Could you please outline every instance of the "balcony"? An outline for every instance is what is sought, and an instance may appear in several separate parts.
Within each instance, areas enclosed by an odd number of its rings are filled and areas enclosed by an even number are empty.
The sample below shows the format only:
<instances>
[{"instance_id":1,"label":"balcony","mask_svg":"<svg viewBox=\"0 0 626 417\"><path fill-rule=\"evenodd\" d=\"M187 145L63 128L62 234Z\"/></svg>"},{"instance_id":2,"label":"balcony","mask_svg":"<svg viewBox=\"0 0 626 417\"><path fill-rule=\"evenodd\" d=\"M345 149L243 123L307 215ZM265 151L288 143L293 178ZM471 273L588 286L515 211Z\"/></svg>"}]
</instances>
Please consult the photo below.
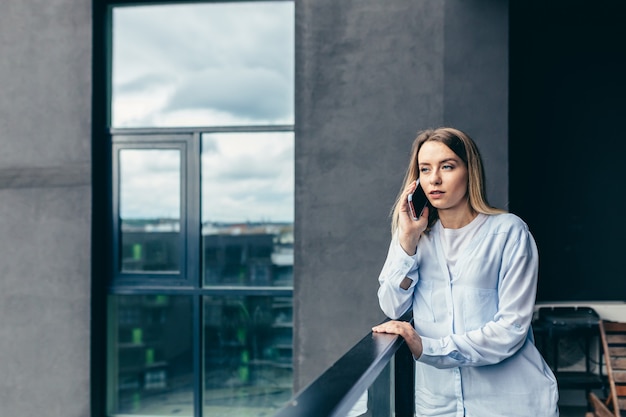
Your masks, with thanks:
<instances>
[{"instance_id":1,"label":"balcony","mask_svg":"<svg viewBox=\"0 0 626 417\"><path fill-rule=\"evenodd\" d=\"M276 413L273 417L355 417L359 416L374 417L413 417L415 400L414 395L414 360L407 346L400 336L370 332L364 337L320 376L294 396ZM590 416L588 408L584 405L576 406L560 406L560 417L581 417ZM401 320L411 320L410 315L405 315Z\"/></svg>"},{"instance_id":2,"label":"balcony","mask_svg":"<svg viewBox=\"0 0 626 417\"><path fill-rule=\"evenodd\" d=\"M411 353L401 337L395 335L374 333L370 332L319 377L288 401L274 417L354 417L358 416L379 417L412 417L414 413L414 363ZM410 319L405 316L404 320Z\"/></svg>"}]
</instances>

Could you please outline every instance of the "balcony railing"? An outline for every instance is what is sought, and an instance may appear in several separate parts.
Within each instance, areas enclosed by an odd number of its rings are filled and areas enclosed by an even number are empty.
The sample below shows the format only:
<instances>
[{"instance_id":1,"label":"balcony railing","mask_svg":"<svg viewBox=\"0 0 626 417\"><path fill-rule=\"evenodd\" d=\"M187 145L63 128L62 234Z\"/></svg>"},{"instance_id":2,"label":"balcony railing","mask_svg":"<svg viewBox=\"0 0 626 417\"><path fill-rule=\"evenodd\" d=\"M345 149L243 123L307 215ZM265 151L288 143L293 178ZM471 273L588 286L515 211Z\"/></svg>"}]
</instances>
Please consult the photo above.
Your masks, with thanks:
<instances>
[{"instance_id":1,"label":"balcony railing","mask_svg":"<svg viewBox=\"0 0 626 417\"><path fill-rule=\"evenodd\" d=\"M392 415L399 417L412 417L414 413L414 361L406 344L400 336L370 332L313 382L291 398L288 402L274 417L388 417Z\"/></svg>"}]
</instances>

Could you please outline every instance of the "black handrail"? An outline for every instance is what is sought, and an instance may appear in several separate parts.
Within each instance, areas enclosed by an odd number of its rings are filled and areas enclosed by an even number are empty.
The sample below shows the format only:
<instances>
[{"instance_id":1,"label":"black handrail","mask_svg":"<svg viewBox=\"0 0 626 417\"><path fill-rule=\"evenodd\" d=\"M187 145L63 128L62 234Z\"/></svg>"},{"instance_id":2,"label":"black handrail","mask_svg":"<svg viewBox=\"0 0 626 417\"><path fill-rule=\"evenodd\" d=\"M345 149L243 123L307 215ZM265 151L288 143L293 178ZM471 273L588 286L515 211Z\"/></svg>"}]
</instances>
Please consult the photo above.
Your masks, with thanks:
<instances>
[{"instance_id":1,"label":"black handrail","mask_svg":"<svg viewBox=\"0 0 626 417\"><path fill-rule=\"evenodd\" d=\"M401 337L395 335L375 333L370 332L319 377L289 400L287 404L276 413L274 417L345 417L359 399L375 382L385 367L394 359L395 416L399 417L413 416L414 394L413 384L414 372L414 365L411 353Z\"/></svg>"}]
</instances>

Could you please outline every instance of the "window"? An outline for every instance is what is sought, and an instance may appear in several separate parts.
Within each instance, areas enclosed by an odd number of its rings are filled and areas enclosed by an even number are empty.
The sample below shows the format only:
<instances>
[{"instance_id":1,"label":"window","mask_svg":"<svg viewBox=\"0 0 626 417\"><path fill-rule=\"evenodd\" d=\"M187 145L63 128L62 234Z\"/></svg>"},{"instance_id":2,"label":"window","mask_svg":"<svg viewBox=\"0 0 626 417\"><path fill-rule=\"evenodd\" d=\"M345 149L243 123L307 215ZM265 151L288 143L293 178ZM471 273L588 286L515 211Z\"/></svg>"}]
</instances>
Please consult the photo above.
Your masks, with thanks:
<instances>
[{"instance_id":1,"label":"window","mask_svg":"<svg viewBox=\"0 0 626 417\"><path fill-rule=\"evenodd\" d=\"M293 240L294 141L292 132L260 132L254 133L211 133L202 135L202 227L203 285L260 286L292 286Z\"/></svg>"},{"instance_id":2,"label":"window","mask_svg":"<svg viewBox=\"0 0 626 417\"><path fill-rule=\"evenodd\" d=\"M292 1L260 2L188 3L160 5L111 6L111 66L110 131L112 158L112 273L108 282L107 313L107 415L165 416L270 415L292 395L292 378L294 167L294 5Z\"/></svg>"},{"instance_id":3,"label":"window","mask_svg":"<svg viewBox=\"0 0 626 417\"><path fill-rule=\"evenodd\" d=\"M292 125L294 120L293 102L294 86L294 4L287 1L253 2L235 2L113 8L112 112L111 127L156 127Z\"/></svg>"}]
</instances>

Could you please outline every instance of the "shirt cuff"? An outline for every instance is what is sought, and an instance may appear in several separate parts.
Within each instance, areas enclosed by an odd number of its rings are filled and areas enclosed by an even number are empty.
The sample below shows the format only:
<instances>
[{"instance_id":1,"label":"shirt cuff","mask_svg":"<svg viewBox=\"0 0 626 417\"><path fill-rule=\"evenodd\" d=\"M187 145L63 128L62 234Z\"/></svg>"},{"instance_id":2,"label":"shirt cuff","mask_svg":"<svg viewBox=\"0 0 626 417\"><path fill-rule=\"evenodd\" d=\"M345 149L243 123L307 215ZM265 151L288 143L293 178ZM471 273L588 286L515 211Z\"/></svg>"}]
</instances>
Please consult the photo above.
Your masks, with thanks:
<instances>
[{"instance_id":1,"label":"shirt cuff","mask_svg":"<svg viewBox=\"0 0 626 417\"><path fill-rule=\"evenodd\" d=\"M403 291L409 291L416 283L416 278L410 278L412 282L409 287L405 290L400 287L401 284L411 270L414 269L416 262L416 255L408 255L401 247L398 242L392 253L389 266L391 271L397 271L393 274L394 278L391 283L395 287L399 288Z\"/></svg>"},{"instance_id":2,"label":"shirt cuff","mask_svg":"<svg viewBox=\"0 0 626 417\"><path fill-rule=\"evenodd\" d=\"M394 239L393 244L392 254L394 263L398 263L403 262L409 269L415 264L417 257L417 252L413 255L407 254L402 247L397 239Z\"/></svg>"},{"instance_id":3,"label":"shirt cuff","mask_svg":"<svg viewBox=\"0 0 626 417\"><path fill-rule=\"evenodd\" d=\"M415 360L425 363L432 363L434 358L434 357L438 357L443 356L444 346L444 338L432 338L421 336L422 346L422 354L419 358L415 358Z\"/></svg>"}]
</instances>

